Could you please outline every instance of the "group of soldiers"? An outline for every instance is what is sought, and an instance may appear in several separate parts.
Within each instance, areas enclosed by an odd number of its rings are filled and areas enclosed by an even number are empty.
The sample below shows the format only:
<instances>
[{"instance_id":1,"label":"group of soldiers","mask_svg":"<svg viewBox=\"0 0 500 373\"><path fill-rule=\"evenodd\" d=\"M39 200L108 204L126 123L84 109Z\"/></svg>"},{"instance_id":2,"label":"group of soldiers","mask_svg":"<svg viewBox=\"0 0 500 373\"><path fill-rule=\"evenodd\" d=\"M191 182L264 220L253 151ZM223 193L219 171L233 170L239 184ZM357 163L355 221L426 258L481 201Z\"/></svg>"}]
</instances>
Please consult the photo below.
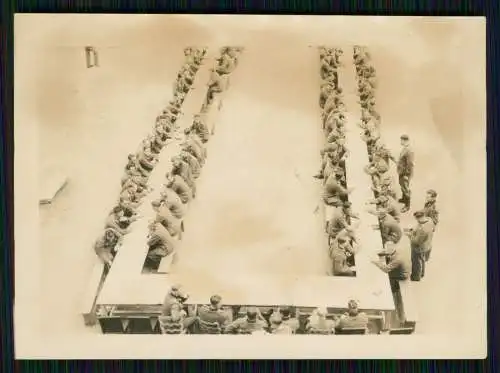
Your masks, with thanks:
<instances>
[{"instance_id":1,"label":"group of soldiers","mask_svg":"<svg viewBox=\"0 0 500 373\"><path fill-rule=\"evenodd\" d=\"M355 232L358 216L351 211L351 204L348 200L348 196L352 189L348 188L346 182L345 163L349 153L345 145L345 109L342 94L342 89L339 85L338 74L338 68L341 64L340 58L343 54L343 50L336 48L320 48L320 66L321 85L319 105L322 111L323 128L326 140L325 146L321 151L322 160L321 169L315 177L322 180L324 190L323 201L328 206L327 210L331 211L325 228L329 239L329 252L332 263L332 271L335 276L355 276L355 266L354 255L358 246Z\"/></svg>"},{"instance_id":2,"label":"group of soldiers","mask_svg":"<svg viewBox=\"0 0 500 373\"><path fill-rule=\"evenodd\" d=\"M209 130L206 121L208 112L216 95L224 91L227 87L228 75L235 69L237 62L237 48L225 47L221 50L221 57L217 59L215 67L211 69L211 76L208 86L207 95L199 114L195 115L194 120L190 126L184 130L184 140L181 144L180 152L172 158L172 170L165 175L166 181L160 193L160 197L151 203L157 217L149 224L148 246L149 250L144 267L145 271L153 271L157 270L163 258L174 253L177 241L181 239L184 228L183 219L188 203L196 197L196 183L207 156L206 144L213 132Z\"/></svg>"},{"instance_id":3,"label":"group of soldiers","mask_svg":"<svg viewBox=\"0 0 500 373\"><path fill-rule=\"evenodd\" d=\"M156 163L160 152L170 139L174 138L177 130L176 121L180 115L183 102L193 82L194 76L198 70L206 53L205 49L186 48L184 52L186 61L180 71L174 84L175 92L173 99L156 119L154 132L143 141L138 152L134 154L129 154L127 163L121 183L121 190L118 203L112 210L106 220L104 233L97 241L94 246L96 253L108 269L114 258L118 244L129 230L131 223L138 219L137 209L145 195L151 191L150 187L147 185L148 179Z\"/></svg>"},{"instance_id":4,"label":"group of soldiers","mask_svg":"<svg viewBox=\"0 0 500 373\"><path fill-rule=\"evenodd\" d=\"M389 274L393 280L406 280L409 276L412 281L419 281L425 274L425 264L429 259L432 246L433 233L439 220L439 213L436 207L437 192L431 189L427 191L425 206L421 209L412 213L417 223L409 229L401 228L400 221L400 215L408 212L411 207L411 194L410 185L414 170L414 154L411 149L409 136L405 134L400 136L401 151L397 160L391 153L381 140L379 129L381 117L375 108L375 91L377 83L375 68L370 65L371 56L365 47L355 46L353 54L357 75L359 102L361 106L361 123L359 124L363 131L361 135L367 146L369 158L369 162L365 170L372 178L375 199L367 203L375 205L375 209L369 211L378 216L379 224L375 229L380 229L385 249L381 254L381 260L373 261L377 266ZM404 233L409 237L411 248L411 265L399 251L398 246ZM395 163L401 192L401 198L397 199L397 192L390 174L390 168L391 162Z\"/></svg>"},{"instance_id":5,"label":"group of soldiers","mask_svg":"<svg viewBox=\"0 0 500 373\"><path fill-rule=\"evenodd\" d=\"M278 335L283 334L287 335L298 334L334 334L346 328L369 329L369 320L367 314L359 310L358 301L350 300L347 305L347 312L330 318L325 308L317 308L310 314L299 315L297 311L290 307L269 308L261 309L257 307L243 307L239 306L231 307L223 306L222 297L218 295L210 296L210 303L196 308L187 306L189 295L183 292L180 285L173 285L166 295L159 320L160 328L163 334L273 334Z\"/></svg>"}]
</instances>

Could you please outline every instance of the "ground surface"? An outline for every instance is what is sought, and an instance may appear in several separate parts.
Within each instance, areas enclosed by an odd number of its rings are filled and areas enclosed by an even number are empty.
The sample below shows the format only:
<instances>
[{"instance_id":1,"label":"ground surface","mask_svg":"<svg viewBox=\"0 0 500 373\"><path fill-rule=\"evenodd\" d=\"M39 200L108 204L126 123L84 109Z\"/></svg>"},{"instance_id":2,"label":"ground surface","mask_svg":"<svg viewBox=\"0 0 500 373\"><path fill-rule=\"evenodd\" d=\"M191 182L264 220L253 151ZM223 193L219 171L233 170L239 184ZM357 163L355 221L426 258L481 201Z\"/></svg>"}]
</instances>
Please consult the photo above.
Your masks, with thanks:
<instances>
[{"instance_id":1,"label":"ground surface","mask_svg":"<svg viewBox=\"0 0 500 373\"><path fill-rule=\"evenodd\" d=\"M89 23L84 21L48 22L35 33L19 33L16 42L16 100L22 97L22 109L16 110L16 126L37 125L39 130L39 171L51 166L64 169L71 182L52 205L40 208L40 243L42 263L40 286L43 299L41 318L48 321L53 313L59 314L57 321L43 322L43 328L53 334L84 331L78 313L78 299L95 258L92 245L100 231L107 211L113 204L127 154L135 149L154 123L154 118L171 96L171 86L182 59L182 47L194 40L202 43L228 39L227 32L212 36L200 26L186 20L167 24L152 18L143 17L136 20ZM262 272L275 271L316 274L324 272L320 218L313 213L319 196L317 184L309 177L317 171L319 159L317 152L321 137L316 109L317 89L315 58L306 45L315 37L299 36L302 29L299 20L293 32L270 32L263 28L241 31L240 43L248 47L225 101L213 140L209 147L209 159L198 186L198 198L190 210L178 270L207 266L208 251L222 253L210 257L210 265L223 270ZM380 82L377 99L382 118L383 135L390 147L398 152L398 136L405 131L410 135L416 155L416 172L413 184L415 206L421 206L425 189L432 187L438 191L441 223L435 237L433 257L425 280L416 286L420 308L422 333L452 333L479 303L468 301L474 291L461 274L478 261L456 234L464 229L460 210L462 162L466 162L464 153L462 125L469 125L468 136L477 136L472 124L481 120L482 100L481 71L461 63L477 40L454 26L407 24L408 35L399 39L392 37L399 29L373 24L365 29L341 21L332 23L329 39L331 45L349 45L359 42L370 46ZM88 44L98 48L101 67L94 69L85 69L83 47ZM346 49L343 62L350 63L351 50ZM326 33L325 28L317 24L314 32Z\"/></svg>"}]
</instances>

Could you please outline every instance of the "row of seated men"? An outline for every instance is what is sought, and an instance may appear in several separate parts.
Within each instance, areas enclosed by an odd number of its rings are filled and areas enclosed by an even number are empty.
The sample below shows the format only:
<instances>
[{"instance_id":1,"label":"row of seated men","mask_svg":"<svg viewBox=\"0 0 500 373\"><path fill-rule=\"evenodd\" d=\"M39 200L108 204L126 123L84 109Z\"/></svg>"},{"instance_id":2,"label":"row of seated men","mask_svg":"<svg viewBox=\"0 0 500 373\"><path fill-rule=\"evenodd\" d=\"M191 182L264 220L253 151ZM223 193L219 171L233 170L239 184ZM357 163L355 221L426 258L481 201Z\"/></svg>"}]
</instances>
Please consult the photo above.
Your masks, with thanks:
<instances>
[{"instance_id":1,"label":"row of seated men","mask_svg":"<svg viewBox=\"0 0 500 373\"><path fill-rule=\"evenodd\" d=\"M410 192L409 188L414 166L413 153L410 146L408 135L401 135L401 152L397 160L381 141L379 129L380 117L375 108L375 100L376 78L375 69L370 64L370 55L366 48L355 46L354 51L354 61L357 73L358 91L362 113L362 121L360 125L363 130L362 137L367 144L368 154L370 162L365 171L372 176L373 188L375 199L369 202L376 206L372 212L379 217L379 226L384 244L389 243L378 261L373 261L378 267L389 274L393 288L397 288L397 280L405 280L409 278L414 281L419 281L425 274L425 265L430 256L433 234L439 219L439 214L436 206L437 192L431 189L427 191L424 208L413 212L416 221L414 226L410 228L402 228L400 224L400 215L410 211ZM397 195L392 178L389 174L391 161L396 163L402 198L397 201ZM409 238L411 247L411 258L406 257L403 250L399 245L403 234L407 234ZM399 203L404 205L400 208Z\"/></svg>"},{"instance_id":2,"label":"row of seated men","mask_svg":"<svg viewBox=\"0 0 500 373\"><path fill-rule=\"evenodd\" d=\"M237 57L234 47L226 47L221 50L221 55L212 71L212 77L208 85L207 98L199 114L195 115L192 125L184 131L185 137L179 153L172 158L172 169L166 176L166 180L159 198L151 203L156 215L155 219L149 223L148 252L144 265L144 271L150 272L158 270L162 259L175 253L178 241L182 239L184 228L183 219L188 203L196 197L196 181L200 175L201 169L205 163L207 155L206 145L211 135L206 122L206 114L211 105L216 94L223 92L227 86L220 84L222 77L230 74L236 65Z\"/></svg>"},{"instance_id":3,"label":"row of seated men","mask_svg":"<svg viewBox=\"0 0 500 373\"><path fill-rule=\"evenodd\" d=\"M175 93L173 98L162 112L156 119L154 133L146 138L142 143L141 149L135 154L130 154L121 183L122 188L117 205L113 208L106 220L104 233L97 241L94 247L96 253L109 270L116 253L117 245L128 232L131 223L138 218L136 211L143 198L150 190L147 184L148 179L157 161L161 150L174 135L177 129L176 121L180 114L184 99L202 62L203 57L206 53L206 49L198 49L188 48L184 51L186 58L186 62L179 73L175 85Z\"/></svg>"},{"instance_id":4,"label":"row of seated men","mask_svg":"<svg viewBox=\"0 0 500 373\"><path fill-rule=\"evenodd\" d=\"M210 304L199 307L194 313L184 306L189 296L181 291L180 286L176 285L171 288L165 299L161 315L158 320L163 334L252 334L256 333L273 334L330 334L341 333L343 329L356 329L362 334L367 332L369 324L369 319L366 313L360 311L357 302L351 299L347 306L348 311L342 315L336 316L333 320L329 318L326 309L318 308L310 316L295 318L290 307L275 309L270 308L267 312L263 312L256 307L223 307L222 298L218 295L210 296Z\"/></svg>"},{"instance_id":5,"label":"row of seated men","mask_svg":"<svg viewBox=\"0 0 500 373\"><path fill-rule=\"evenodd\" d=\"M328 218L326 229L329 240L329 252L332 263L332 274L338 276L355 276L355 263L354 258L358 245L355 233L356 225L353 220L359 219L357 215L351 211L351 204L348 200L348 195L352 189L347 188L345 163L349 153L346 147L344 105L342 95L342 90L339 86L338 75L338 69L343 50L335 48L320 48L320 73L322 82L319 102L322 113L323 127L327 143L321 151L322 161L321 169L315 177L322 180L324 185L324 203L331 208L331 214Z\"/></svg>"},{"instance_id":6,"label":"row of seated men","mask_svg":"<svg viewBox=\"0 0 500 373\"><path fill-rule=\"evenodd\" d=\"M208 89L205 101L200 112L204 113L207 112L209 107L217 94L221 93L228 88L228 75L237 67L238 61L238 56L243 49L239 47L232 47L228 46L222 48L220 56L216 62L216 66L210 69L210 79L208 85Z\"/></svg>"}]
</instances>

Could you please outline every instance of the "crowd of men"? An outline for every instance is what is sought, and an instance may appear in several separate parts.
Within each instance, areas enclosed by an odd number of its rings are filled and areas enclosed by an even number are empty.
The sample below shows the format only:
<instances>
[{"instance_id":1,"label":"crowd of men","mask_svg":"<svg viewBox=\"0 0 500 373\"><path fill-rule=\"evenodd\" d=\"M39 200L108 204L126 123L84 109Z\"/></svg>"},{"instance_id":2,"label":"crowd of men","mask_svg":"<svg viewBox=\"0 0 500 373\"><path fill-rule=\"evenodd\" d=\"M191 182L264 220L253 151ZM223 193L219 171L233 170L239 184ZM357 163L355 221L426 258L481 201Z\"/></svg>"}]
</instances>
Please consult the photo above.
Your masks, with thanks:
<instances>
[{"instance_id":1,"label":"crowd of men","mask_svg":"<svg viewBox=\"0 0 500 373\"><path fill-rule=\"evenodd\" d=\"M206 159L206 150L205 145L210 136L205 120L205 116L216 94L222 92L227 84L227 76L236 66L238 48L224 47L215 67L208 85L207 98L200 113L196 115L191 126L183 131L184 139L181 150L172 160L172 170L166 177L167 181L159 199L152 202L152 206L156 213L156 218L149 224L148 251L145 267L150 270L157 269L162 258L174 252L176 240L181 238L184 227L182 221L187 203L196 196L195 182ZM153 133L143 141L138 153L130 154L121 183L121 190L118 202L106 220L104 232L96 242L94 248L96 253L109 270L123 236L127 234L132 223L139 218L137 210L143 199L151 190L147 183L163 147L171 140L180 137L177 121L181 113L181 108L185 98L192 86L195 75L200 67L206 53L206 48L185 48L185 61L174 84L174 97L156 119Z\"/></svg>"},{"instance_id":2,"label":"crowd of men","mask_svg":"<svg viewBox=\"0 0 500 373\"><path fill-rule=\"evenodd\" d=\"M196 197L196 181L206 160L207 154L206 145L212 133L209 129L206 121L208 112L216 96L221 93L227 88L228 76L237 65L238 49L233 47L224 47L221 51L221 55L216 61L216 65L212 70L205 100L199 113L195 116L191 126L184 130L184 140L181 144L180 152L172 158L172 170L165 175L166 181L160 193L160 197L152 202L152 206L156 213L156 218L150 222L150 231L148 237L148 253L144 267L146 271L156 271L162 259L174 253L178 240L182 239L182 234L184 230L183 218L188 204Z\"/></svg>"},{"instance_id":3,"label":"crowd of men","mask_svg":"<svg viewBox=\"0 0 500 373\"><path fill-rule=\"evenodd\" d=\"M193 81L195 75L201 64L206 51L205 49L186 48L184 52L185 56L185 62L178 74L174 87L174 96L167 106L157 118L153 133L143 140L139 150L134 154L129 154L128 159L121 182L121 190L118 201L106 220L103 234L96 242L94 248L96 253L109 270L115 256L118 245L129 230L130 225L139 218L137 209L145 195L151 190L147 184L149 176L158 160L159 153L169 140L173 138L177 129L176 122L181 112L181 107Z\"/></svg>"},{"instance_id":4,"label":"crowd of men","mask_svg":"<svg viewBox=\"0 0 500 373\"><path fill-rule=\"evenodd\" d=\"M365 47L355 46L353 54L357 75L359 102L361 106L361 123L359 124L363 131L361 135L367 146L369 163L364 170L372 177L374 197L368 204L372 204L375 208L369 211L378 216L379 222L378 228L381 233L384 249L380 254L379 259L372 262L389 275L393 289L397 288L398 280L405 280L409 278L413 281L420 281L425 274L425 266L430 257L430 253L432 249L432 238L439 220L439 213L436 206L437 192L431 189L427 191L425 206L413 212L415 220L414 226L407 228L401 227L401 215L409 212L411 208L411 182L414 172L414 155L410 142L410 137L406 134L400 135L401 150L398 158L394 157L389 149L383 144L380 134L381 115L375 109L375 92L377 84L376 73L374 67L370 65L371 56ZM402 198L397 199L398 192L390 175L391 163L395 163ZM410 240L411 259L407 258L401 239L405 233Z\"/></svg>"},{"instance_id":5,"label":"crowd of men","mask_svg":"<svg viewBox=\"0 0 500 373\"><path fill-rule=\"evenodd\" d=\"M329 214L325 228L329 238L329 252L332 263L332 273L336 276L355 276L355 262L354 257L358 247L355 231L359 217L351 211L351 204L347 198L352 189L347 187L345 164L349 152L346 146L345 127L346 119L341 87L339 86L338 69L343 51L338 48L320 48L320 68L321 86L319 103L322 113L323 128L326 141L324 147L321 151L322 160L321 169L315 177L322 180L324 189L323 202L328 206L327 210Z\"/></svg>"},{"instance_id":6,"label":"crowd of men","mask_svg":"<svg viewBox=\"0 0 500 373\"><path fill-rule=\"evenodd\" d=\"M336 315L330 315L325 308L318 308L309 313L302 314L292 307L268 308L264 310L257 307L228 307L223 305L221 296L215 295L210 297L209 304L196 308L185 306L189 296L182 291L180 285L173 285L164 301L161 315L159 319L160 329L163 334L282 334L288 335L295 334L321 334L325 335L339 333L347 329L356 329L366 333L371 330L369 317L366 313L359 310L358 302L354 300L349 301L345 313Z\"/></svg>"}]
</instances>

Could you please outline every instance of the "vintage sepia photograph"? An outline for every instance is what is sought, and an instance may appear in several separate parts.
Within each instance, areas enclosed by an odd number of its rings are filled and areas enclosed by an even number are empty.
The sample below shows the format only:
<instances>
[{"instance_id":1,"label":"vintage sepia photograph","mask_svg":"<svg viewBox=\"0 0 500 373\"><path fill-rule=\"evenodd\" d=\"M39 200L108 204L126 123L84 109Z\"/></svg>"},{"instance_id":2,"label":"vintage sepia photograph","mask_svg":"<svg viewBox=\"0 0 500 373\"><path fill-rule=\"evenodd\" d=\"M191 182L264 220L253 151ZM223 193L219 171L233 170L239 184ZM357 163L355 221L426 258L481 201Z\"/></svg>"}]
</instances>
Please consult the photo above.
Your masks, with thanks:
<instances>
[{"instance_id":1,"label":"vintage sepia photograph","mask_svg":"<svg viewBox=\"0 0 500 373\"><path fill-rule=\"evenodd\" d=\"M486 21L482 18L337 16L45 14L15 14L15 35L15 337L17 358L251 358L481 358L486 356Z\"/></svg>"}]
</instances>

